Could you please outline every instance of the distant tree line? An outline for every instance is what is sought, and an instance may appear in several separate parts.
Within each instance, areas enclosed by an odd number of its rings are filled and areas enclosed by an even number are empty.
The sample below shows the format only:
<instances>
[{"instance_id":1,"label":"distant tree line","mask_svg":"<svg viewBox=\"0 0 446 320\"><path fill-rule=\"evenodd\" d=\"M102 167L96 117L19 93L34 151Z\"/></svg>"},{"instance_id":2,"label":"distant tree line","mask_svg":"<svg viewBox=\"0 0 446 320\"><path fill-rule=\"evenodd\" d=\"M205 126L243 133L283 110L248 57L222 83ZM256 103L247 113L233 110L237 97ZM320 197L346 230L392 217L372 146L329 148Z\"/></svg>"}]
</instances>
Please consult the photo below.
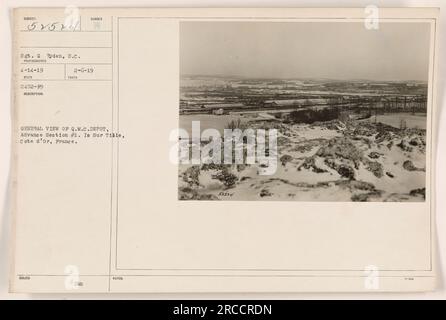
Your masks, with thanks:
<instances>
[{"instance_id":1,"label":"distant tree line","mask_svg":"<svg viewBox=\"0 0 446 320\"><path fill-rule=\"evenodd\" d=\"M301 110L292 111L289 116L289 121L296 123L302 123L311 124L315 122L322 121L328 121L336 119L339 117L339 108L323 108L325 109L315 110L311 109Z\"/></svg>"}]
</instances>

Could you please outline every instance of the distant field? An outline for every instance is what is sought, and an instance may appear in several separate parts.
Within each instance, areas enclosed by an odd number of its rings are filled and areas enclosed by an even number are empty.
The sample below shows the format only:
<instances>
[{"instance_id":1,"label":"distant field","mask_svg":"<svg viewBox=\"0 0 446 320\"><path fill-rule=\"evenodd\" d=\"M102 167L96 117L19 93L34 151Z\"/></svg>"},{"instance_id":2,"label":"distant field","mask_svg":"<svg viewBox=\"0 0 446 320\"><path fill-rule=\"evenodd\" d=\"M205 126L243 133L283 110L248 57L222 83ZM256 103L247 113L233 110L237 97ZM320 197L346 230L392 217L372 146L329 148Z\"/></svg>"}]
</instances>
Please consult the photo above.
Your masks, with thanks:
<instances>
[{"instance_id":1,"label":"distant field","mask_svg":"<svg viewBox=\"0 0 446 320\"><path fill-rule=\"evenodd\" d=\"M246 116L242 116L235 113L234 114L215 116L217 115L206 114L180 115L179 120L180 124L180 128L184 129L191 134L192 126L192 121L200 121L200 127L201 131L208 129L216 129L222 133L226 126L230 121L240 119L243 121L253 120L255 118L250 118ZM378 115L376 117L376 121L399 129L402 120L405 120L407 128L416 128L426 130L427 119L425 114L397 113L388 113L390 114ZM375 122L375 116L364 120L359 121ZM258 111L252 114L258 114Z\"/></svg>"},{"instance_id":2,"label":"distant field","mask_svg":"<svg viewBox=\"0 0 446 320\"><path fill-rule=\"evenodd\" d=\"M396 128L399 128L402 120L405 120L407 128L411 128L426 129L427 119L425 114L415 114L415 115L408 113L388 113L390 114L377 115L376 120L378 122L392 126ZM373 116L367 121L375 121L375 116Z\"/></svg>"},{"instance_id":3,"label":"distant field","mask_svg":"<svg viewBox=\"0 0 446 320\"><path fill-rule=\"evenodd\" d=\"M192 130L192 121L200 121L200 127L201 131L208 129L215 129L222 133L228 123L232 120L236 120L239 118L244 119L238 115L219 115L219 116L207 114L197 114L195 115L180 115L179 120L180 128L185 130L191 134Z\"/></svg>"}]
</instances>

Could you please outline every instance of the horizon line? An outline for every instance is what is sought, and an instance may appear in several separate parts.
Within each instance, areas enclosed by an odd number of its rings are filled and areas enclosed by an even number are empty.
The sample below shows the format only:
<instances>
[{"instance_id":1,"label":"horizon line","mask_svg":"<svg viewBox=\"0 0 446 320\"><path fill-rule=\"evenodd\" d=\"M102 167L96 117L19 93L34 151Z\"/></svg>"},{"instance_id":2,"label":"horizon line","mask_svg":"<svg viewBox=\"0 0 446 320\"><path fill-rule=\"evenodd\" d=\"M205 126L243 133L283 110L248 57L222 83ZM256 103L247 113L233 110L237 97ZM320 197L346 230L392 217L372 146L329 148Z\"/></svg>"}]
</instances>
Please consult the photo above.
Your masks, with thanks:
<instances>
[{"instance_id":1,"label":"horizon line","mask_svg":"<svg viewBox=\"0 0 446 320\"><path fill-rule=\"evenodd\" d=\"M245 79L268 80L315 80L338 81L356 81L379 82L415 82L427 84L430 82L427 80L416 80L412 79L408 80L395 80L397 79L389 80L385 80L383 79L379 80L375 79L355 78L344 79L340 78L316 77L263 77L265 76L260 77L240 75L232 75L212 74L214 75L208 74L180 74L180 78L185 77L205 77L226 78Z\"/></svg>"}]
</instances>

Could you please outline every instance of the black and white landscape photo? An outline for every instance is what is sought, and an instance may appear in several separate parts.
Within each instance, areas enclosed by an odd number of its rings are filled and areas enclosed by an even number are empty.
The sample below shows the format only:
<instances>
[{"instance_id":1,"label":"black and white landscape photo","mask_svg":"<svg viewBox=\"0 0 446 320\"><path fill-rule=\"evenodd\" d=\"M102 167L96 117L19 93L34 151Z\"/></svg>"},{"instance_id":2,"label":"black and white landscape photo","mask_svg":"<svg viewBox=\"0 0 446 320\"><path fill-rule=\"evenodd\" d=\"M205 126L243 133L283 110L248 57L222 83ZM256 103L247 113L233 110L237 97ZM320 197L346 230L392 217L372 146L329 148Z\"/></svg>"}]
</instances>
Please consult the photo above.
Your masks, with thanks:
<instances>
[{"instance_id":1,"label":"black and white landscape photo","mask_svg":"<svg viewBox=\"0 0 446 320\"><path fill-rule=\"evenodd\" d=\"M205 21L185 21L180 23L180 92L179 111L180 127L191 134L193 121L200 122L200 130L215 129L223 134L223 129L277 130L277 165L273 174L261 175L263 163L180 163L178 175L178 196L180 200L287 201L331 201L424 202L426 193L427 135L430 29L429 23L381 22L378 30L368 30L362 22ZM203 147L211 140L201 140L199 144ZM194 142L190 139L187 143L191 146Z\"/></svg>"}]
</instances>

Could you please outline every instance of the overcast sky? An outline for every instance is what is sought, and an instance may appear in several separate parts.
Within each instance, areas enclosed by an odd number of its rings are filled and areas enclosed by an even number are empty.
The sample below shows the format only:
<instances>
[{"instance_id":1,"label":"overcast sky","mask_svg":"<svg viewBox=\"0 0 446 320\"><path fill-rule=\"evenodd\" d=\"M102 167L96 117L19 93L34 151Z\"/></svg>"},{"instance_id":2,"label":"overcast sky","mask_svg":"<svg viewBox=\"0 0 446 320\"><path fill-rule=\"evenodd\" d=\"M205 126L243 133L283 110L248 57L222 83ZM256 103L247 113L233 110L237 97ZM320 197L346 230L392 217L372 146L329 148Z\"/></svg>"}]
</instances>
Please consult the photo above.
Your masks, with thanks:
<instances>
[{"instance_id":1,"label":"overcast sky","mask_svg":"<svg viewBox=\"0 0 446 320\"><path fill-rule=\"evenodd\" d=\"M367 30L362 23L340 22L180 22L180 67L182 75L217 75L274 78L318 78L341 79L397 80L428 80L430 28L429 23L380 23L380 30Z\"/></svg>"}]
</instances>

